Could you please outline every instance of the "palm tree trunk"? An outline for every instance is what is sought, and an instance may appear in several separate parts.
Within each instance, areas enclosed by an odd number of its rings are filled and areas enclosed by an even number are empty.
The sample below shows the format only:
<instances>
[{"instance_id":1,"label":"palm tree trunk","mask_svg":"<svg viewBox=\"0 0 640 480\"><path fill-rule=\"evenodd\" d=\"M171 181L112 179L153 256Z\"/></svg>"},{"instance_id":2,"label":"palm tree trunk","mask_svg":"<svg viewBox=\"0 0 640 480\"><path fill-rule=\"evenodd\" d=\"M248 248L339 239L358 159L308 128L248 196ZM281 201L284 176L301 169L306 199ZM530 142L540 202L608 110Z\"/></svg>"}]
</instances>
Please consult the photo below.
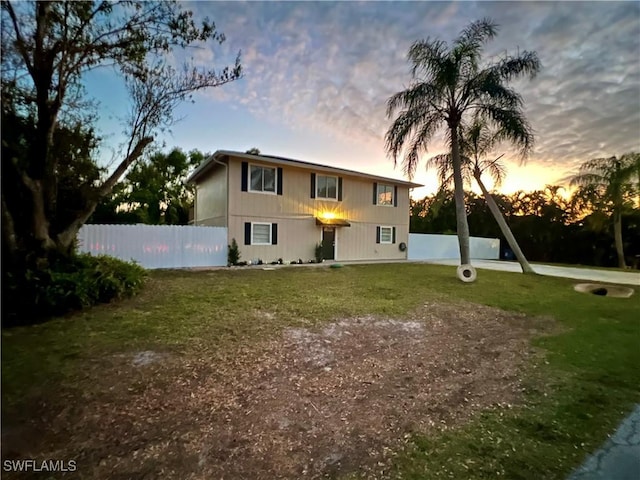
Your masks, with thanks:
<instances>
[{"instance_id":1,"label":"palm tree trunk","mask_svg":"<svg viewBox=\"0 0 640 480\"><path fill-rule=\"evenodd\" d=\"M474 173L474 177L480 187L486 202L507 242L514 253L522 269L523 273L536 273L534 271L521 250L518 243L504 218L498 206L492 196L483 183L479 174Z\"/></svg>"},{"instance_id":2,"label":"palm tree trunk","mask_svg":"<svg viewBox=\"0 0 640 480\"><path fill-rule=\"evenodd\" d=\"M461 265L470 264L470 234L468 226L464 194L461 163L458 140L457 126L451 126L451 150L454 178L454 192L456 207L457 231L461 261Z\"/></svg>"},{"instance_id":3,"label":"palm tree trunk","mask_svg":"<svg viewBox=\"0 0 640 480\"><path fill-rule=\"evenodd\" d=\"M622 237L622 226L621 213L619 209L616 209L614 213L614 234L615 244L618 260L618 264L619 268L626 268L626 264L624 254L623 244Z\"/></svg>"}]
</instances>

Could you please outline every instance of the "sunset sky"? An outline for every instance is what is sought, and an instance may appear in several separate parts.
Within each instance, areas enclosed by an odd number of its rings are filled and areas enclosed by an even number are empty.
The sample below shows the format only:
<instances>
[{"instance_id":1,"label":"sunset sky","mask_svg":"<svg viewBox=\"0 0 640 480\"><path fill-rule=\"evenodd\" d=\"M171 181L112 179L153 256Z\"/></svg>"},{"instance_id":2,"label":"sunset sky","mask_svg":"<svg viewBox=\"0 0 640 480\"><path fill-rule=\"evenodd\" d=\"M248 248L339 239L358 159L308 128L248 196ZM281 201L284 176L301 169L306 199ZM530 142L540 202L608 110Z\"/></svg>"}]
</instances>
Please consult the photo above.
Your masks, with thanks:
<instances>
[{"instance_id":1,"label":"sunset sky","mask_svg":"<svg viewBox=\"0 0 640 480\"><path fill-rule=\"evenodd\" d=\"M390 95L409 86L410 72L406 57L410 45L418 39L439 38L449 42L470 22L488 16L500 25L499 35L487 45L486 58L508 52L535 50L543 63L541 73L533 80L519 80L515 85L525 100L526 114L536 132L536 145L525 166L521 166L506 146L495 153L506 153L508 173L502 192L543 188L545 184L555 184L584 160L640 150L640 2L460 2L269 2L193 2L185 5L199 17L208 16L228 38L222 46L207 46L187 52L196 63L219 67L231 63L240 49L245 77L232 84L196 95L194 104L184 104L176 114L181 120L163 139L167 146L211 152L219 149L244 151L256 146L261 152L403 179L403 172L385 155L383 137L392 120L385 116L385 104ZM117 117L126 112L126 96L107 70L98 70L89 80L90 92L100 100L101 123L107 146L119 143ZM426 172L422 162L413 180L428 186L413 193L416 199L436 189L434 172ZM440 137L428 149L431 156L447 150Z\"/></svg>"}]
</instances>

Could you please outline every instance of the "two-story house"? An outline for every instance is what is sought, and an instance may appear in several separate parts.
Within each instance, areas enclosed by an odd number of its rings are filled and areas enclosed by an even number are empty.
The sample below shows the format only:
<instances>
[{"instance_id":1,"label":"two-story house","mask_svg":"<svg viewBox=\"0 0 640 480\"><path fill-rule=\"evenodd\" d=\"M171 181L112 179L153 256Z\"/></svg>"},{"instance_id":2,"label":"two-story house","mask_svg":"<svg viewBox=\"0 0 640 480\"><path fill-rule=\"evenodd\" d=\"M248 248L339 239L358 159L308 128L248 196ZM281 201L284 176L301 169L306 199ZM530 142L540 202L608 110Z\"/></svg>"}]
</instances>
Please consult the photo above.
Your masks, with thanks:
<instances>
[{"instance_id":1,"label":"two-story house","mask_svg":"<svg viewBox=\"0 0 640 480\"><path fill-rule=\"evenodd\" d=\"M244 260L259 259L270 262L281 258L285 261L313 259L316 245L322 244L324 259L347 260L373 260L406 259L409 227L409 191L420 184L286 158L229 151L217 151L197 168L187 181L195 185L194 225L223 226L228 228L228 242L235 238Z\"/></svg>"}]
</instances>

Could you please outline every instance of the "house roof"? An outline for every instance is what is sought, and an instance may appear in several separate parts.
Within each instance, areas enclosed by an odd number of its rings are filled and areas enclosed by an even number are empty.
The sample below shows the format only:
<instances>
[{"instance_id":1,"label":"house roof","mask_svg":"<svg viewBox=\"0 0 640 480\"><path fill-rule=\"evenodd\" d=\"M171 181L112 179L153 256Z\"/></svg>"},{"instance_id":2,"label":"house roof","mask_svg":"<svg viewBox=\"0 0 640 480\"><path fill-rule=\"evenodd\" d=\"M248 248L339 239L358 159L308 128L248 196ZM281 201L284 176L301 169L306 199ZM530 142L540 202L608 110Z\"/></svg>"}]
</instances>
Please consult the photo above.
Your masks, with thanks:
<instances>
[{"instance_id":1,"label":"house roof","mask_svg":"<svg viewBox=\"0 0 640 480\"><path fill-rule=\"evenodd\" d=\"M374 175L356 171L287 158L268 155L257 155L234 151L218 150L197 167L187 180L187 183L195 183L216 164L215 160L219 161L225 157L234 157L251 161L281 165L289 165L316 171L321 171L371 179L387 182L392 184L406 186L410 188L422 187L423 185L407 181Z\"/></svg>"}]
</instances>

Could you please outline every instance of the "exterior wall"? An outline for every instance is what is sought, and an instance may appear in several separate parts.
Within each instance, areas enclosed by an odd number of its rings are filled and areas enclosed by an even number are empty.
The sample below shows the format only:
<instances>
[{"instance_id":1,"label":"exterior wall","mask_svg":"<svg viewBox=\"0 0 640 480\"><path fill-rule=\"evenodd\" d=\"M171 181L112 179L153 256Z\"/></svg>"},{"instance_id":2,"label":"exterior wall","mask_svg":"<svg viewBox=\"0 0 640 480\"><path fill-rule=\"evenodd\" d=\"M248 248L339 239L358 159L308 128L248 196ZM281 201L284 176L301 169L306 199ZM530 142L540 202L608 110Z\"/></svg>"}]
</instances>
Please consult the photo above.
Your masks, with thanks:
<instances>
[{"instance_id":1,"label":"exterior wall","mask_svg":"<svg viewBox=\"0 0 640 480\"><path fill-rule=\"evenodd\" d=\"M227 200L228 202L227 187L226 168L220 165L216 165L212 172L203 180L199 181L196 187L195 225L202 226L227 226Z\"/></svg>"},{"instance_id":2,"label":"exterior wall","mask_svg":"<svg viewBox=\"0 0 640 480\"><path fill-rule=\"evenodd\" d=\"M311 198L311 174L314 170L264 162L265 167L281 166L283 170L282 195L241 191L241 159L229 159L229 240L235 238L240 248L243 260L261 259L268 262L281 258L288 261L300 258L304 261L314 258L314 246L321 241L322 227L316 224L316 219L324 212L331 212L337 218L347 220L351 227L336 227L336 243L335 260L407 259L407 252L399 249L399 243L408 243L409 209L409 194L407 186L398 185L397 207L373 205L373 191L374 179L342 175L342 201ZM244 245L244 222L266 222L278 224L278 244L269 246ZM376 226L390 226L396 228L396 244L376 244ZM315 172L321 174L335 175L331 173Z\"/></svg>"},{"instance_id":3,"label":"exterior wall","mask_svg":"<svg viewBox=\"0 0 640 480\"><path fill-rule=\"evenodd\" d=\"M264 216L259 218L245 216L231 215L229 221L229 243L233 237L238 244L241 255L241 261L245 261L261 259L267 263L281 259L288 262L301 259L305 262L314 258L316 244L320 243L320 229L315 224L315 219L311 218L288 218ZM244 245L244 222L255 222L278 223L278 241L276 245Z\"/></svg>"}]
</instances>

